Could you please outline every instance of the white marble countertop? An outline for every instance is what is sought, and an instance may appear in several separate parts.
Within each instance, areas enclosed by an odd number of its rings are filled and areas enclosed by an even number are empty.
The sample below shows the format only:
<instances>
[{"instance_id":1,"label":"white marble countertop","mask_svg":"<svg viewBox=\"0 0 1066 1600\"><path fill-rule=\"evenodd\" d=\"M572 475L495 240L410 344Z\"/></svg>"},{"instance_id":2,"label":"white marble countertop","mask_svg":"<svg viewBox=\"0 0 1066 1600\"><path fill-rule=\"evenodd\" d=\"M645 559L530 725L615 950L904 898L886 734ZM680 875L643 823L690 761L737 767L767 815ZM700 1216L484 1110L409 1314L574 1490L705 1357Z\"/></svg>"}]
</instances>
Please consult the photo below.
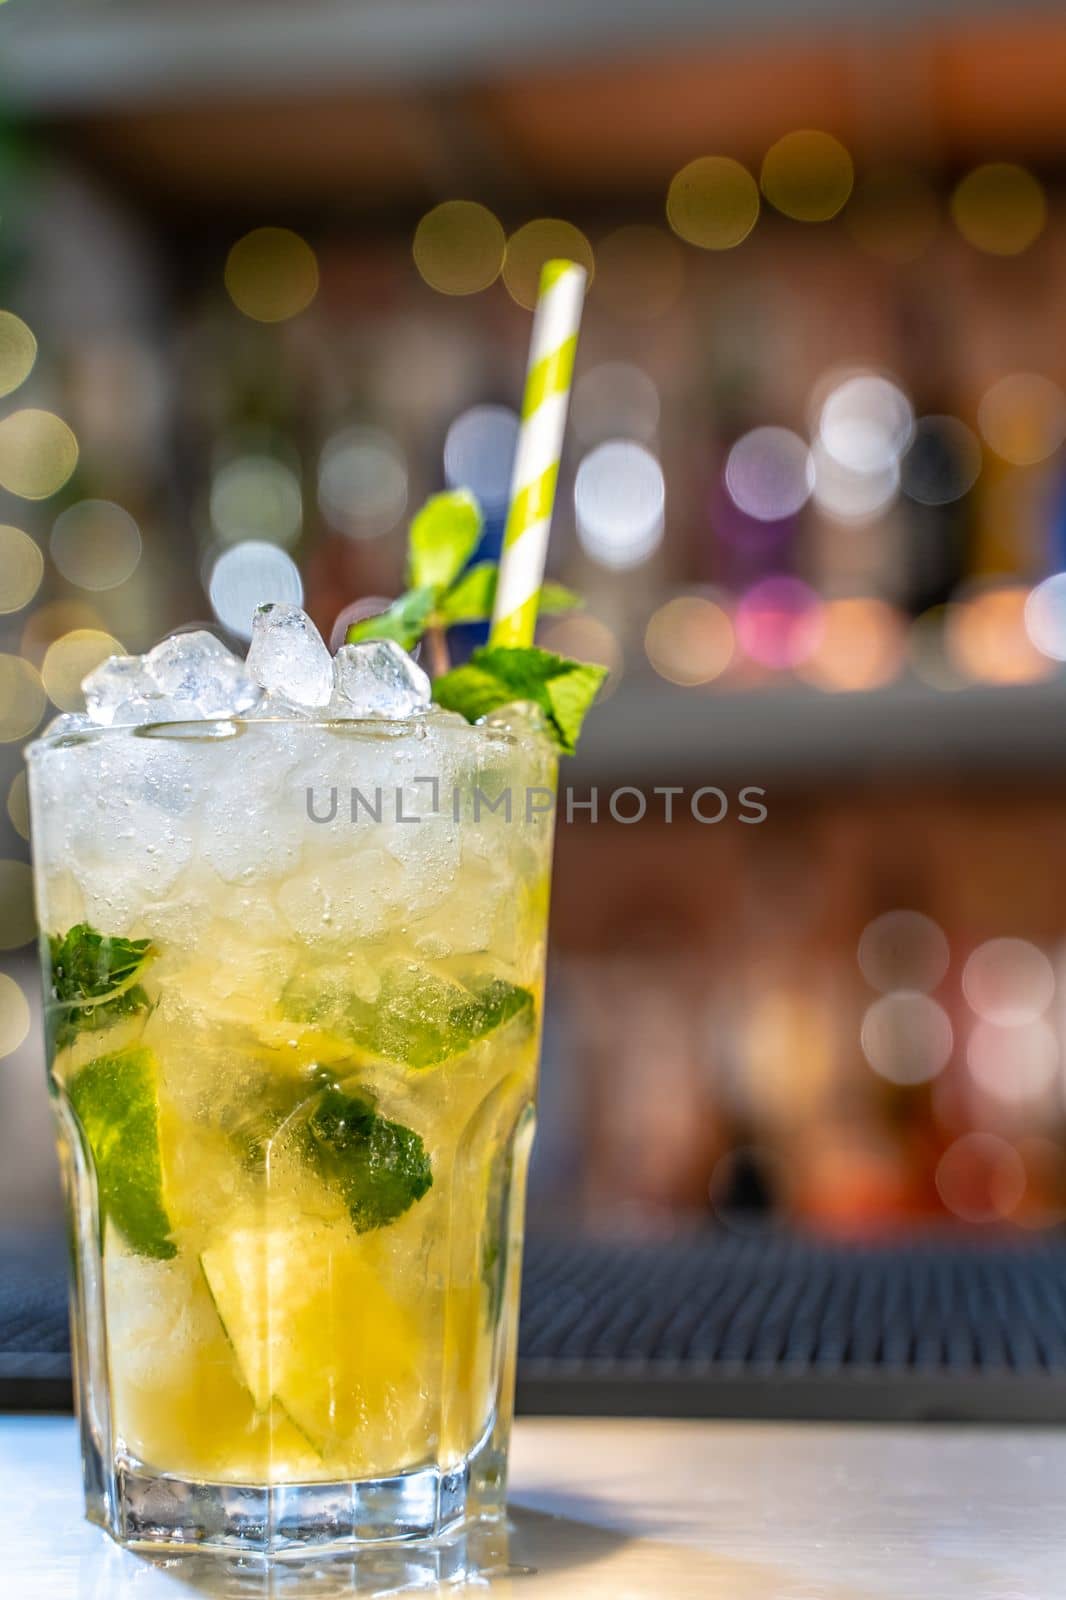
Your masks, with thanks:
<instances>
[{"instance_id":1,"label":"white marble countertop","mask_svg":"<svg viewBox=\"0 0 1066 1600\"><path fill-rule=\"evenodd\" d=\"M458 1590L516 1600L865 1600L1063 1600L1066 1595L1066 1430L926 1428L741 1423L526 1420L517 1426L513 1466L513 1527L484 1541L480 1556L491 1574ZM14 1600L264 1600L290 1596L326 1600L358 1592L378 1596L441 1592L424 1564L326 1562L259 1566L200 1556L149 1558L120 1550L82 1519L76 1431L69 1417L0 1417L0 1593Z\"/></svg>"}]
</instances>

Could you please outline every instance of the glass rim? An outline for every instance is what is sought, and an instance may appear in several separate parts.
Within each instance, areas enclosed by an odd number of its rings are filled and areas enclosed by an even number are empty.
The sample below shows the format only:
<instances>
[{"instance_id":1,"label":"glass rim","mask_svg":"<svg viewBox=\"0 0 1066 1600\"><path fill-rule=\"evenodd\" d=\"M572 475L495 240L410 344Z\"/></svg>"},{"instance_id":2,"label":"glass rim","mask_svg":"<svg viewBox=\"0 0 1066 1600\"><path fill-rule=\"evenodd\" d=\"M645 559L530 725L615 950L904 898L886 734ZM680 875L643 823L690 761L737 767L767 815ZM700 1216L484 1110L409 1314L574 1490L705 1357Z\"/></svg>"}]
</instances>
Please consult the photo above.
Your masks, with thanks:
<instances>
[{"instance_id":1,"label":"glass rim","mask_svg":"<svg viewBox=\"0 0 1066 1600\"><path fill-rule=\"evenodd\" d=\"M47 727L23 747L23 757L28 761L56 751L97 744L103 740L137 738L192 745L237 739L254 730L278 728L330 729L363 742L385 742L414 734L424 736L430 729L461 740L512 747L537 742L553 749L549 736L534 727L520 731L513 727L461 720L428 719L423 715L396 718L384 717L342 718L323 715L254 717L230 716L116 725L90 725L77 730L59 729L50 734Z\"/></svg>"}]
</instances>

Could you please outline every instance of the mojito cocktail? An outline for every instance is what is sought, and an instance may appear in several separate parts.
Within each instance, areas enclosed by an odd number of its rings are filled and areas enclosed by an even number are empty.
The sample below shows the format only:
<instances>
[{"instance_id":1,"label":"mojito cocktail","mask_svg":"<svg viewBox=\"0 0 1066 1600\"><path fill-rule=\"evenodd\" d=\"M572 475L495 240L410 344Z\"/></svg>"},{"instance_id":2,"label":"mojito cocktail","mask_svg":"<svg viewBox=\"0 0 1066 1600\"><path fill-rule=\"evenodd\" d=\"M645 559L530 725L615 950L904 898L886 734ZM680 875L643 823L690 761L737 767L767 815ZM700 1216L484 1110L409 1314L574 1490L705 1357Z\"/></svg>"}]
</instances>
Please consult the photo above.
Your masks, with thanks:
<instances>
[{"instance_id":1,"label":"mojito cocktail","mask_svg":"<svg viewBox=\"0 0 1066 1600\"><path fill-rule=\"evenodd\" d=\"M524 1178L531 1139L548 902L555 751L519 717L481 726L410 701L412 676L390 682L396 647L352 646L350 670L380 679L374 715L345 697L341 669L328 706L310 714L256 688L243 699L243 666L202 633L168 643L193 680L175 691L160 655L147 691L137 662L112 664L98 676L96 715L112 727L65 721L30 750L32 817L45 974L49 1077L71 1217L74 1352L89 1514L123 1540L273 1550L432 1535L465 1515L501 1508L513 1383Z\"/></svg>"}]
</instances>

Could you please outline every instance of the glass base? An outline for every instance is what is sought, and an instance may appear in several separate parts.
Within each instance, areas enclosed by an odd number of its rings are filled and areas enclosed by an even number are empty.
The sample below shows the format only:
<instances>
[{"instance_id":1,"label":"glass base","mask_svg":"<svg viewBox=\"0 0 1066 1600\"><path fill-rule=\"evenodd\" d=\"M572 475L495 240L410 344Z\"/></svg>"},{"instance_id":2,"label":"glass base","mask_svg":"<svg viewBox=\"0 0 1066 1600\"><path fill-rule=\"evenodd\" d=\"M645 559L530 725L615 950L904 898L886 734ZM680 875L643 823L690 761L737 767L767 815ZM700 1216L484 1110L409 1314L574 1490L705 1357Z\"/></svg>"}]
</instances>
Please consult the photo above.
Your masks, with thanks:
<instances>
[{"instance_id":1,"label":"glass base","mask_svg":"<svg viewBox=\"0 0 1066 1600\"><path fill-rule=\"evenodd\" d=\"M465 1462L450 1471L431 1466L387 1478L356 1481L268 1485L245 1485L191 1480L152 1471L137 1462L118 1460L113 1480L95 1485L87 1472L86 1514L126 1547L147 1550L199 1550L275 1558L348 1553L389 1544L442 1540L472 1518L490 1521L503 1513L501 1463L489 1440ZM434 1581L459 1580L464 1573L441 1570ZM433 1556L435 1572L448 1552L443 1546Z\"/></svg>"}]
</instances>

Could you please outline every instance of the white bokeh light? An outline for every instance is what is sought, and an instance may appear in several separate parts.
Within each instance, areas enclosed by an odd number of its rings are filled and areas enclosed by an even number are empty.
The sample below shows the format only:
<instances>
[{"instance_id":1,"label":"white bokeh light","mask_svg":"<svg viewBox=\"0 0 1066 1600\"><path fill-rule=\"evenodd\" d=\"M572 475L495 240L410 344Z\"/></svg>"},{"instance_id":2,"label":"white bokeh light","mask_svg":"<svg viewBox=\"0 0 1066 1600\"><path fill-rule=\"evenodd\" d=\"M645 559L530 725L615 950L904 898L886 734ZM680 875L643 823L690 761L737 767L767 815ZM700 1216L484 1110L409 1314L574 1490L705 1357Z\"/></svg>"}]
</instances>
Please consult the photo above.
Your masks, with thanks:
<instances>
[{"instance_id":1,"label":"white bokeh light","mask_svg":"<svg viewBox=\"0 0 1066 1600\"><path fill-rule=\"evenodd\" d=\"M800 436L789 429L773 426L764 426L752 430L736 440L729 453L724 474L727 491L740 510L759 521L778 521L796 514L811 496L815 481L814 463L808 446Z\"/></svg>"},{"instance_id":2,"label":"white bokeh light","mask_svg":"<svg viewBox=\"0 0 1066 1600\"><path fill-rule=\"evenodd\" d=\"M1026 631L1034 647L1050 659L1066 662L1066 572L1058 572L1047 578L1032 590L1025 603L1024 618Z\"/></svg>"},{"instance_id":3,"label":"white bokeh light","mask_svg":"<svg viewBox=\"0 0 1066 1600\"><path fill-rule=\"evenodd\" d=\"M575 434L585 445L593 445L612 437L624 436L649 444L655 439L660 419L660 397L655 383L647 373L629 361L603 362L590 369L577 383L574 390L571 412Z\"/></svg>"},{"instance_id":4,"label":"white bokeh light","mask_svg":"<svg viewBox=\"0 0 1066 1600\"><path fill-rule=\"evenodd\" d=\"M837 521L856 524L865 522L880 514L896 499L899 489L900 473L898 458L891 456L874 469L861 471L843 463L828 452L823 442L817 440L812 451L814 474L813 500L823 513Z\"/></svg>"},{"instance_id":5,"label":"white bokeh light","mask_svg":"<svg viewBox=\"0 0 1066 1600\"><path fill-rule=\"evenodd\" d=\"M826 454L842 467L860 475L880 474L897 462L909 443L914 425L913 408L903 391L888 379L876 374L861 373L851 375L835 386L824 401L818 420L818 434Z\"/></svg>"},{"instance_id":6,"label":"white bokeh light","mask_svg":"<svg viewBox=\"0 0 1066 1600\"><path fill-rule=\"evenodd\" d=\"M941 927L928 916L913 910L899 909L886 912L872 920L864 929L858 944L858 962L867 982L882 992L903 989L926 993L937 987L947 972L950 956L948 941Z\"/></svg>"},{"instance_id":7,"label":"white bokeh light","mask_svg":"<svg viewBox=\"0 0 1066 1600\"><path fill-rule=\"evenodd\" d=\"M449 488L467 488L477 499L487 515L499 514L508 503L512 466L519 426L518 414L506 406L486 404L473 407L456 418L449 427L444 444L444 471Z\"/></svg>"},{"instance_id":8,"label":"white bokeh light","mask_svg":"<svg viewBox=\"0 0 1066 1600\"><path fill-rule=\"evenodd\" d=\"M574 503L577 534L584 551L598 564L619 571L639 565L658 548L664 533L665 484L660 463L642 444L627 440L612 440L597 447L582 460L574 482Z\"/></svg>"},{"instance_id":9,"label":"white bokeh light","mask_svg":"<svg viewBox=\"0 0 1066 1600\"><path fill-rule=\"evenodd\" d=\"M1046 1010L1054 995L1055 979L1051 964L1046 955L1031 942L1017 938L996 938L983 943L972 952L965 965L962 982L964 995L972 1010L985 1021L1001 1026L1016 1027L1032 1022Z\"/></svg>"},{"instance_id":10,"label":"white bokeh light","mask_svg":"<svg viewBox=\"0 0 1066 1600\"><path fill-rule=\"evenodd\" d=\"M886 1080L901 1085L913 1085L929 1081L941 1072L949 1059L953 1048L953 1031L947 1012L929 996L915 991L903 990L884 995L869 1006L863 1019L861 1031L861 1047L871 1067Z\"/></svg>"},{"instance_id":11,"label":"white bokeh light","mask_svg":"<svg viewBox=\"0 0 1066 1600\"><path fill-rule=\"evenodd\" d=\"M249 540L233 546L219 556L211 573L208 591L213 610L220 623L237 636L247 639L251 637L253 615L257 606L267 602L285 602L300 605L303 599L303 586L299 571L290 556L276 545L258 540Z\"/></svg>"},{"instance_id":12,"label":"white bokeh light","mask_svg":"<svg viewBox=\"0 0 1066 1600\"><path fill-rule=\"evenodd\" d=\"M967 1063L972 1077L981 1090L1004 1103L1015 1104L1041 1096L1051 1088L1058 1076L1059 1050L1054 1028L1043 1018L1039 1017L1019 1026L1003 1026L981 1020L974 1025L967 1046Z\"/></svg>"},{"instance_id":13,"label":"white bokeh light","mask_svg":"<svg viewBox=\"0 0 1066 1600\"><path fill-rule=\"evenodd\" d=\"M320 455L318 475L318 497L320 506L328 522L339 531L355 539L375 539L395 528L405 510L408 492L408 474L405 458L397 442L381 430L356 426L339 432L326 442Z\"/></svg>"}]
</instances>

